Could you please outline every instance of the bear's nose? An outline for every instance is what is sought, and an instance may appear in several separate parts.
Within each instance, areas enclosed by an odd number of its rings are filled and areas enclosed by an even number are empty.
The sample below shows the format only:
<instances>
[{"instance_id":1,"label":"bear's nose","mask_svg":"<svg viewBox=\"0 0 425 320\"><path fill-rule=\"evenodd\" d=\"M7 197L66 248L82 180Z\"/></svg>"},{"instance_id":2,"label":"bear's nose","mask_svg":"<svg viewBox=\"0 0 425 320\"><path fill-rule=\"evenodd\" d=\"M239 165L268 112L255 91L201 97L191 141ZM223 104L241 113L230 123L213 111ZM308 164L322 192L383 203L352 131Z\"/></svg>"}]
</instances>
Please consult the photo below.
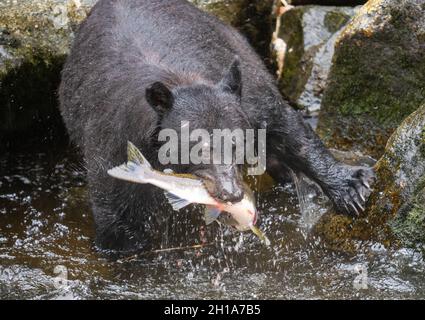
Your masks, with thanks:
<instances>
[{"instance_id":1,"label":"bear's nose","mask_svg":"<svg viewBox=\"0 0 425 320\"><path fill-rule=\"evenodd\" d=\"M236 181L226 181L221 183L221 185L217 186L216 195L217 200L224 202L238 203L239 202L243 199L244 194L243 190L239 187Z\"/></svg>"},{"instance_id":2,"label":"bear's nose","mask_svg":"<svg viewBox=\"0 0 425 320\"><path fill-rule=\"evenodd\" d=\"M236 203L241 201L244 196L244 192L238 175L234 174L230 175L223 172L218 175L212 174L207 171L199 171L194 173L202 179L207 190L213 198L221 202L227 202Z\"/></svg>"}]
</instances>

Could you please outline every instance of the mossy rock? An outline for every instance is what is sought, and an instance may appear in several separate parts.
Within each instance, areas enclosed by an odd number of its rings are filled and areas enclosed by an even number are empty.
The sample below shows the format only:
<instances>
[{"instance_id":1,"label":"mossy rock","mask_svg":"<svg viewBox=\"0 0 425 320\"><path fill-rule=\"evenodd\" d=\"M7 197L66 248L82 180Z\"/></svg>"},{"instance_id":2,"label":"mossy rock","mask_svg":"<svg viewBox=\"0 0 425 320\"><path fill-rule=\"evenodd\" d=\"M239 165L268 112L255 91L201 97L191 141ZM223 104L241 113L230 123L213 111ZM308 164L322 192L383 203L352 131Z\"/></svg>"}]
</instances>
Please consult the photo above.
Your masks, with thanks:
<instances>
[{"instance_id":1,"label":"mossy rock","mask_svg":"<svg viewBox=\"0 0 425 320\"><path fill-rule=\"evenodd\" d=\"M331 65L333 54L333 49L337 34L355 13L355 9L350 7L299 6L287 11L279 17L277 34L274 40L275 44L282 40L286 44L283 65L278 60L283 58L278 51L283 49L275 45L275 56L282 69L278 71L280 89L284 95L301 107L311 111L316 111L320 109L322 95Z\"/></svg>"},{"instance_id":2,"label":"mossy rock","mask_svg":"<svg viewBox=\"0 0 425 320\"><path fill-rule=\"evenodd\" d=\"M272 16L273 0L189 0L200 8L215 15L225 22L235 27L245 35L251 44L262 57L267 57L269 52L269 46L272 34Z\"/></svg>"},{"instance_id":3,"label":"mossy rock","mask_svg":"<svg viewBox=\"0 0 425 320\"><path fill-rule=\"evenodd\" d=\"M371 0L365 5L345 28L337 40L334 58L323 99L318 128L319 133L328 145L346 150L357 149L379 158L383 154L386 141L402 121L420 105L425 101L425 4L420 0Z\"/></svg>"},{"instance_id":4,"label":"mossy rock","mask_svg":"<svg viewBox=\"0 0 425 320\"><path fill-rule=\"evenodd\" d=\"M399 245L415 247L425 245L425 126L425 104L415 112L407 118L403 122L391 137L386 147L384 156L376 163L377 180L374 186L374 190L367 204L366 212L362 217L355 219L337 215L326 215L316 227L316 232L334 248L345 250L353 250L358 242L372 240L379 241L387 245Z\"/></svg>"},{"instance_id":5,"label":"mossy rock","mask_svg":"<svg viewBox=\"0 0 425 320\"><path fill-rule=\"evenodd\" d=\"M390 226L396 235L404 245L417 248L419 246L423 251L425 248L425 188L417 190L411 200L406 203L399 212L399 214L395 220L391 222ZM425 177L423 177L423 181L425 181Z\"/></svg>"},{"instance_id":6,"label":"mossy rock","mask_svg":"<svg viewBox=\"0 0 425 320\"><path fill-rule=\"evenodd\" d=\"M367 0L288 0L287 2L294 5L310 5L315 4L313 5L332 6L352 6L361 5L367 2Z\"/></svg>"},{"instance_id":7,"label":"mossy rock","mask_svg":"<svg viewBox=\"0 0 425 320\"><path fill-rule=\"evenodd\" d=\"M0 148L13 141L17 144L24 140L35 139L44 141L65 137L65 132L60 115L57 108L57 99L56 92L60 79L60 72L74 32L80 21L84 19L89 9L87 1L60 0L41 0L13 2L4 0L0 0L0 137Z\"/></svg>"},{"instance_id":8,"label":"mossy rock","mask_svg":"<svg viewBox=\"0 0 425 320\"><path fill-rule=\"evenodd\" d=\"M381 192L371 207L371 214L378 214L382 209L386 209L389 214L396 218L390 219L389 225L396 238L404 245L410 246L425 245L425 141L425 104L406 119L389 140L386 150L384 155L378 164L378 174L382 182L380 186Z\"/></svg>"}]
</instances>

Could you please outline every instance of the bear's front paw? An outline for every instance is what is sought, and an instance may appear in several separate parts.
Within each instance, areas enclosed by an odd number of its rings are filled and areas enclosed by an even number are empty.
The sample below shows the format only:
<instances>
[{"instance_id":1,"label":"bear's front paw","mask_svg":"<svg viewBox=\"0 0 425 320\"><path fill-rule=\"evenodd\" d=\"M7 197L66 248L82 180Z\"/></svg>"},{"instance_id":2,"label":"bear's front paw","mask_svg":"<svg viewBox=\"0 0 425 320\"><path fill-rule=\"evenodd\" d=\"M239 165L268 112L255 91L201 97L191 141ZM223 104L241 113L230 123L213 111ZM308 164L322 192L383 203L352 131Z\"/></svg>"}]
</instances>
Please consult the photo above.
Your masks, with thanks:
<instances>
[{"instance_id":1,"label":"bear's front paw","mask_svg":"<svg viewBox=\"0 0 425 320\"><path fill-rule=\"evenodd\" d=\"M342 172L344 177L337 186L332 188L331 194L331 198L338 213L340 213L357 216L365 210L365 204L371 192L371 186L375 179L375 174L372 168L360 167L344 166Z\"/></svg>"}]
</instances>

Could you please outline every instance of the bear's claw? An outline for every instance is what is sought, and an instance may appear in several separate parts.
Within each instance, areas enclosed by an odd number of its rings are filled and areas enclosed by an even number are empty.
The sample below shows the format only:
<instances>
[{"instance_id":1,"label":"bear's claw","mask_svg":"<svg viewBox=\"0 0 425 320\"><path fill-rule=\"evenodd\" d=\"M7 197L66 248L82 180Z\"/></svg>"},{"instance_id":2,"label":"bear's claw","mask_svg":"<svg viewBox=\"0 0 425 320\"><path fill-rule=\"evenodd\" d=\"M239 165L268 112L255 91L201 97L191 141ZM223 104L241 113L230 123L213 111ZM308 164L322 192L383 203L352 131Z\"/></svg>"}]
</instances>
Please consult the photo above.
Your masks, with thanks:
<instances>
[{"instance_id":1,"label":"bear's claw","mask_svg":"<svg viewBox=\"0 0 425 320\"><path fill-rule=\"evenodd\" d=\"M372 191L371 186L375 178L375 174L372 168L344 166L343 171L346 178L341 180L337 186L333 188L330 193L330 197L333 202L337 212L350 215L359 216L361 212L365 211L366 202Z\"/></svg>"}]
</instances>

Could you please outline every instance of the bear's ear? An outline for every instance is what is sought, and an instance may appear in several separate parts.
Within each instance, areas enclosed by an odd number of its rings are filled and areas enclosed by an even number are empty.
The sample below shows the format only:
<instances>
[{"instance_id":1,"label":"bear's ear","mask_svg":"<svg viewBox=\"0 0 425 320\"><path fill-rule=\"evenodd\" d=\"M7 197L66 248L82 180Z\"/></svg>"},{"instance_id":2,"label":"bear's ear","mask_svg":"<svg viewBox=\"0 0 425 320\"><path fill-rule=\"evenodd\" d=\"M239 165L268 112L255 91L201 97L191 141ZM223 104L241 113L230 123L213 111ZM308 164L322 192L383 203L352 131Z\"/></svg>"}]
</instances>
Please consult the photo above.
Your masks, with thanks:
<instances>
[{"instance_id":1,"label":"bear's ear","mask_svg":"<svg viewBox=\"0 0 425 320\"><path fill-rule=\"evenodd\" d=\"M174 98L172 93L162 82L156 82L150 86L146 90L146 99L153 109L159 113L162 114L171 109L174 102Z\"/></svg>"},{"instance_id":2,"label":"bear's ear","mask_svg":"<svg viewBox=\"0 0 425 320\"><path fill-rule=\"evenodd\" d=\"M242 79L240 67L240 62L239 57L236 56L233 61L230 67L222 80L221 80L219 84L223 91L227 92L241 96L242 86Z\"/></svg>"}]
</instances>

